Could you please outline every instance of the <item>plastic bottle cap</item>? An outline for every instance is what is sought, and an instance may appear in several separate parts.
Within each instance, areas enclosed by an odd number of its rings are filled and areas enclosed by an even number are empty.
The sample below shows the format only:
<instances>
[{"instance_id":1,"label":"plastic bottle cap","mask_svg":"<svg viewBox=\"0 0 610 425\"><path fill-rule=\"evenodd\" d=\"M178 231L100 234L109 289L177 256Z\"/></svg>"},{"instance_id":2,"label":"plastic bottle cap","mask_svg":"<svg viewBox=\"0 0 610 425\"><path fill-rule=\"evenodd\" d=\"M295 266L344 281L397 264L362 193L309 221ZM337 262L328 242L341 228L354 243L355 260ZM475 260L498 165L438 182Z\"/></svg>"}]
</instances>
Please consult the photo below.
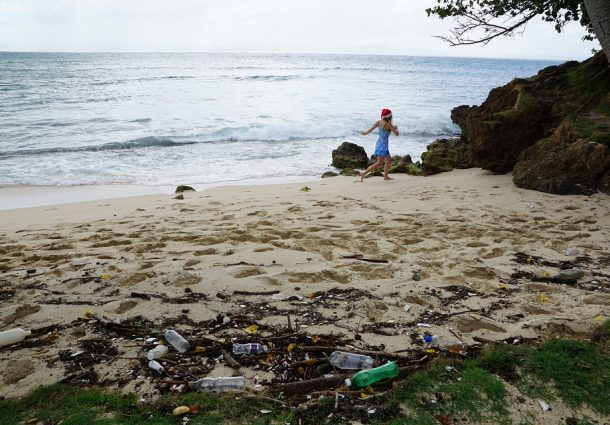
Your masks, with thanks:
<instances>
[{"instance_id":1,"label":"plastic bottle cap","mask_svg":"<svg viewBox=\"0 0 610 425\"><path fill-rule=\"evenodd\" d=\"M351 379L348 378L347 380L346 378L344 382L346 386L351 387L352 384Z\"/></svg>"}]
</instances>

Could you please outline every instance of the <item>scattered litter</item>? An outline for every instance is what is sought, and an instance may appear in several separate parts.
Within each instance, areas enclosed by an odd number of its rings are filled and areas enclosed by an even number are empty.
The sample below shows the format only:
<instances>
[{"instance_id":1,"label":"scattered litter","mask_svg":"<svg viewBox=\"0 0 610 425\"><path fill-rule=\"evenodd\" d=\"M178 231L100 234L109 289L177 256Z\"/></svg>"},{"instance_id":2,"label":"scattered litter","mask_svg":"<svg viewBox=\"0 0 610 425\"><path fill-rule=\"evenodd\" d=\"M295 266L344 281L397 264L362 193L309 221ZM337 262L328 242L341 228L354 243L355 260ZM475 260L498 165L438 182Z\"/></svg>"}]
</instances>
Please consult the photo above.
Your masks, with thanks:
<instances>
[{"instance_id":1,"label":"scattered litter","mask_svg":"<svg viewBox=\"0 0 610 425\"><path fill-rule=\"evenodd\" d=\"M164 371L164 367L161 364L154 360L150 360L148 364L149 368L159 373L161 373Z\"/></svg>"},{"instance_id":2,"label":"scattered litter","mask_svg":"<svg viewBox=\"0 0 610 425\"><path fill-rule=\"evenodd\" d=\"M538 400L538 402L540 406L543 411L547 411L551 410L550 406L546 402L542 400Z\"/></svg>"},{"instance_id":3,"label":"scattered litter","mask_svg":"<svg viewBox=\"0 0 610 425\"><path fill-rule=\"evenodd\" d=\"M178 406L180 407L176 407L173 411L173 416L180 416L190 412L190 408L186 406Z\"/></svg>"},{"instance_id":4,"label":"scattered litter","mask_svg":"<svg viewBox=\"0 0 610 425\"><path fill-rule=\"evenodd\" d=\"M244 329L245 332L249 334L254 334L258 332L258 325L250 325Z\"/></svg>"},{"instance_id":5,"label":"scattered litter","mask_svg":"<svg viewBox=\"0 0 610 425\"><path fill-rule=\"evenodd\" d=\"M268 414L272 412L271 410L263 409L261 409L260 412L262 414Z\"/></svg>"},{"instance_id":6,"label":"scattered litter","mask_svg":"<svg viewBox=\"0 0 610 425\"><path fill-rule=\"evenodd\" d=\"M405 304L403 308L404 311L407 312L410 310L411 306L412 305L406 304Z\"/></svg>"},{"instance_id":7,"label":"scattered litter","mask_svg":"<svg viewBox=\"0 0 610 425\"><path fill-rule=\"evenodd\" d=\"M432 325L427 323L417 323L417 326L420 327L424 327L428 328L432 327Z\"/></svg>"},{"instance_id":8,"label":"scattered litter","mask_svg":"<svg viewBox=\"0 0 610 425\"><path fill-rule=\"evenodd\" d=\"M578 254L579 252L578 248L574 247L568 247L562 251L562 254L568 256L572 256Z\"/></svg>"},{"instance_id":9,"label":"scattered litter","mask_svg":"<svg viewBox=\"0 0 610 425\"><path fill-rule=\"evenodd\" d=\"M31 331L20 328L12 329L0 332L0 347L9 346L23 341L26 337L31 335Z\"/></svg>"}]
</instances>

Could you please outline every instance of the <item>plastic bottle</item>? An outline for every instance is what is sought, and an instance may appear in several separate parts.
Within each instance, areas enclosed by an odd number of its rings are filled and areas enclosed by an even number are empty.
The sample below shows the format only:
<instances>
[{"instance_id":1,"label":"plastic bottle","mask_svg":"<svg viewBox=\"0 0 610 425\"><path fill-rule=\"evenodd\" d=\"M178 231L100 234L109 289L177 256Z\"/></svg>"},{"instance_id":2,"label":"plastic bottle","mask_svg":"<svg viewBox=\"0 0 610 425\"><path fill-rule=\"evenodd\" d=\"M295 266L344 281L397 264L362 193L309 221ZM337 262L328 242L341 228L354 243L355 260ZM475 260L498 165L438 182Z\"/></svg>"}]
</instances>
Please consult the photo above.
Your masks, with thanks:
<instances>
[{"instance_id":1,"label":"plastic bottle","mask_svg":"<svg viewBox=\"0 0 610 425\"><path fill-rule=\"evenodd\" d=\"M372 368L374 364L374 360L369 356L343 352L339 351L334 351L330 356L330 364L335 367L342 369L368 369Z\"/></svg>"},{"instance_id":2,"label":"plastic bottle","mask_svg":"<svg viewBox=\"0 0 610 425\"><path fill-rule=\"evenodd\" d=\"M163 345L158 345L153 349L149 350L147 357L148 360L153 360L162 357L168 353L169 349L167 346Z\"/></svg>"},{"instance_id":3,"label":"plastic bottle","mask_svg":"<svg viewBox=\"0 0 610 425\"><path fill-rule=\"evenodd\" d=\"M196 381L193 385L198 391L219 392L232 391L241 392L245 390L245 379L242 375L237 377L231 377L203 378Z\"/></svg>"},{"instance_id":4,"label":"plastic bottle","mask_svg":"<svg viewBox=\"0 0 610 425\"><path fill-rule=\"evenodd\" d=\"M187 352L190 348L190 343L180 335L180 334L173 330L165 330L164 334L166 341L170 344L177 350L181 353Z\"/></svg>"},{"instance_id":5,"label":"plastic bottle","mask_svg":"<svg viewBox=\"0 0 610 425\"><path fill-rule=\"evenodd\" d=\"M11 329L6 331L0 332L0 347L9 346L23 341L26 337L31 335L31 331L20 328Z\"/></svg>"},{"instance_id":6,"label":"plastic bottle","mask_svg":"<svg viewBox=\"0 0 610 425\"><path fill-rule=\"evenodd\" d=\"M390 362L386 364L372 369L359 371L349 379L344 380L347 386L351 386L358 388L366 387L381 380L395 378L399 373L399 366L394 362Z\"/></svg>"},{"instance_id":7,"label":"plastic bottle","mask_svg":"<svg viewBox=\"0 0 610 425\"><path fill-rule=\"evenodd\" d=\"M244 344L234 343L232 349L233 354L255 354L253 355L264 353L268 351L268 347L264 345L256 343L252 343Z\"/></svg>"},{"instance_id":8,"label":"plastic bottle","mask_svg":"<svg viewBox=\"0 0 610 425\"><path fill-rule=\"evenodd\" d=\"M424 338L425 342L429 343L431 347L434 347L440 350L447 351L457 354L462 354L466 351L466 347L464 343L456 338L452 337L433 335L435 336L427 335Z\"/></svg>"},{"instance_id":9,"label":"plastic bottle","mask_svg":"<svg viewBox=\"0 0 610 425\"><path fill-rule=\"evenodd\" d=\"M149 367L157 372L161 373L164 371L164 367L161 364L154 360L150 360L148 364Z\"/></svg>"}]
</instances>

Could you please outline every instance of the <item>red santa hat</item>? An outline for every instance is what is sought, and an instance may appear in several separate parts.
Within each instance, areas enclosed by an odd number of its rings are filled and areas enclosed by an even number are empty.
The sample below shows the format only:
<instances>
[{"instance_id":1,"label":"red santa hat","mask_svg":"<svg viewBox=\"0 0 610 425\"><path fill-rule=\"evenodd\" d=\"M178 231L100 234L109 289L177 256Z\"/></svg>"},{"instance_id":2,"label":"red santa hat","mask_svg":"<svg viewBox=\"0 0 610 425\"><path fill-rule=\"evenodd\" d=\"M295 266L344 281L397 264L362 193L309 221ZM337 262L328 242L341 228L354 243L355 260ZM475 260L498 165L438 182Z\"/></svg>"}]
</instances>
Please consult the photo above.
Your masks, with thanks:
<instances>
[{"instance_id":1,"label":"red santa hat","mask_svg":"<svg viewBox=\"0 0 610 425\"><path fill-rule=\"evenodd\" d=\"M389 109L382 109L381 114L381 118L387 118L391 116L392 114L391 110Z\"/></svg>"}]
</instances>

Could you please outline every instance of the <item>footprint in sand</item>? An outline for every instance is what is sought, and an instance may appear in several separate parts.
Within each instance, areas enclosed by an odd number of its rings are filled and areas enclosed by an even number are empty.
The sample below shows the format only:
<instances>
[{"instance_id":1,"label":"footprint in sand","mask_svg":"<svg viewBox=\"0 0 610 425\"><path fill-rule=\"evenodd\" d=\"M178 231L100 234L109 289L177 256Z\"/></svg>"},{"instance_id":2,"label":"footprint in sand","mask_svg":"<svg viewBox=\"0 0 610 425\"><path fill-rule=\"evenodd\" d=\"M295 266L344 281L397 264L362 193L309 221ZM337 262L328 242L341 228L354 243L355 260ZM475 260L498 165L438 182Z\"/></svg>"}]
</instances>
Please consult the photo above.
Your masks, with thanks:
<instances>
[{"instance_id":1,"label":"footprint in sand","mask_svg":"<svg viewBox=\"0 0 610 425\"><path fill-rule=\"evenodd\" d=\"M201 277L195 275L191 273L185 271L181 271L170 277L170 283L174 286L182 287L189 286L197 284L201 282Z\"/></svg>"},{"instance_id":2,"label":"footprint in sand","mask_svg":"<svg viewBox=\"0 0 610 425\"><path fill-rule=\"evenodd\" d=\"M272 251L275 249L271 247L262 247L264 248L260 248L254 249L254 252L265 252Z\"/></svg>"},{"instance_id":3,"label":"footprint in sand","mask_svg":"<svg viewBox=\"0 0 610 425\"><path fill-rule=\"evenodd\" d=\"M196 265L200 263L201 262L200 260L192 259L190 260L188 260L185 262L183 267L191 267Z\"/></svg>"},{"instance_id":4,"label":"footprint in sand","mask_svg":"<svg viewBox=\"0 0 610 425\"><path fill-rule=\"evenodd\" d=\"M467 315L465 316L457 317L454 321L458 329L462 332L467 333L471 333L475 331L482 330L488 330L493 332L504 333L508 332L496 322L490 319L484 317L472 315Z\"/></svg>"},{"instance_id":5,"label":"footprint in sand","mask_svg":"<svg viewBox=\"0 0 610 425\"><path fill-rule=\"evenodd\" d=\"M15 312L5 317L2 321L4 325L10 324L20 319L36 313L41 310L41 306L37 305L24 304L16 308Z\"/></svg>"},{"instance_id":6,"label":"footprint in sand","mask_svg":"<svg viewBox=\"0 0 610 425\"><path fill-rule=\"evenodd\" d=\"M9 385L14 384L22 380L34 372L34 366L32 361L28 359L10 361L3 374L4 384Z\"/></svg>"},{"instance_id":7,"label":"footprint in sand","mask_svg":"<svg viewBox=\"0 0 610 425\"><path fill-rule=\"evenodd\" d=\"M265 274L266 273L262 270L258 268L245 268L234 274L233 276L238 279L243 278Z\"/></svg>"},{"instance_id":8,"label":"footprint in sand","mask_svg":"<svg viewBox=\"0 0 610 425\"><path fill-rule=\"evenodd\" d=\"M122 314L132 309L138 304L137 301L133 300L128 300L121 302L121 304L114 311L114 313L118 314Z\"/></svg>"},{"instance_id":9,"label":"footprint in sand","mask_svg":"<svg viewBox=\"0 0 610 425\"><path fill-rule=\"evenodd\" d=\"M120 286L133 286L148 279L154 278L157 274L152 271L148 271L150 272L137 272L120 282Z\"/></svg>"},{"instance_id":10,"label":"footprint in sand","mask_svg":"<svg viewBox=\"0 0 610 425\"><path fill-rule=\"evenodd\" d=\"M198 256L213 255L218 253L217 249L213 248L207 248L209 249L199 250L193 252L193 255Z\"/></svg>"}]
</instances>

